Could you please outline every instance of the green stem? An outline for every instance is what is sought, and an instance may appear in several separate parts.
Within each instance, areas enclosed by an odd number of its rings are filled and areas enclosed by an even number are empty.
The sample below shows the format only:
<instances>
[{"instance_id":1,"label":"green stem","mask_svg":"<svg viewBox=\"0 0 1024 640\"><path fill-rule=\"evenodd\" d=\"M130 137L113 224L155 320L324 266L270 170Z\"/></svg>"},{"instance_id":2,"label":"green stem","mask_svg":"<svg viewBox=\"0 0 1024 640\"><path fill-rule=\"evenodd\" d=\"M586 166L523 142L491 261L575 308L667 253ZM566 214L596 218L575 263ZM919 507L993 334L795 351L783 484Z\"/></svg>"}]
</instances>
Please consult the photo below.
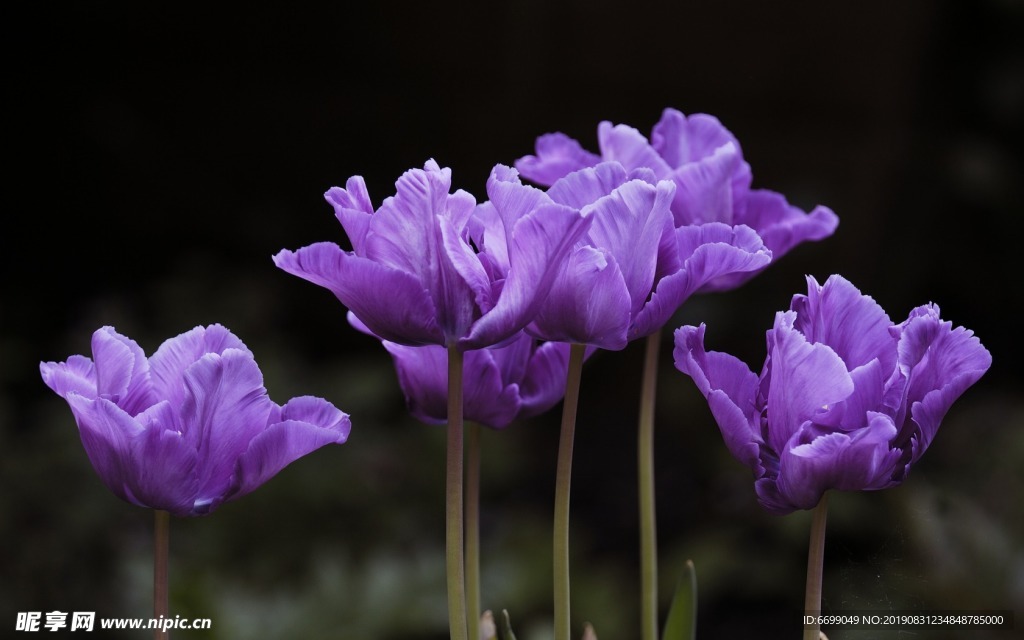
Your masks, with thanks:
<instances>
[{"instance_id":1,"label":"green stem","mask_svg":"<svg viewBox=\"0 0 1024 640\"><path fill-rule=\"evenodd\" d=\"M641 569L641 620L642 640L656 640L658 631L658 601L657 544L654 463L654 418L660 336L660 330L647 337L641 388L638 431L638 471Z\"/></svg>"},{"instance_id":2,"label":"green stem","mask_svg":"<svg viewBox=\"0 0 1024 640\"><path fill-rule=\"evenodd\" d=\"M463 543L463 354L453 345L448 347L448 419L446 465L446 567L450 636L452 640L467 640L467 618L466 611Z\"/></svg>"},{"instance_id":3,"label":"green stem","mask_svg":"<svg viewBox=\"0 0 1024 640\"><path fill-rule=\"evenodd\" d=\"M479 512L480 496L481 426L471 421L467 426L467 444L465 513L466 523L466 585L468 608L469 632L470 640L478 636L473 632L478 627L481 614Z\"/></svg>"},{"instance_id":4,"label":"green stem","mask_svg":"<svg viewBox=\"0 0 1024 640\"><path fill-rule=\"evenodd\" d=\"M165 619L169 617L168 579L169 533L170 514L165 510L155 510L154 529L154 589L153 593L154 603L154 619ZM154 639L159 640L164 640L170 637L168 632L158 627L154 632Z\"/></svg>"},{"instance_id":5,"label":"green stem","mask_svg":"<svg viewBox=\"0 0 1024 640\"><path fill-rule=\"evenodd\" d=\"M585 345L573 344L570 348L570 355L557 462L555 497L553 550L555 640L570 640L569 528L569 515L571 474L574 434L583 361L585 353Z\"/></svg>"},{"instance_id":6,"label":"green stem","mask_svg":"<svg viewBox=\"0 0 1024 640\"><path fill-rule=\"evenodd\" d=\"M828 494L825 493L813 511L809 547L805 599L805 615L816 616L821 613L821 599L824 547L827 513L827 504ZM820 634L820 625L816 622L804 626L803 640L819 640Z\"/></svg>"}]
</instances>

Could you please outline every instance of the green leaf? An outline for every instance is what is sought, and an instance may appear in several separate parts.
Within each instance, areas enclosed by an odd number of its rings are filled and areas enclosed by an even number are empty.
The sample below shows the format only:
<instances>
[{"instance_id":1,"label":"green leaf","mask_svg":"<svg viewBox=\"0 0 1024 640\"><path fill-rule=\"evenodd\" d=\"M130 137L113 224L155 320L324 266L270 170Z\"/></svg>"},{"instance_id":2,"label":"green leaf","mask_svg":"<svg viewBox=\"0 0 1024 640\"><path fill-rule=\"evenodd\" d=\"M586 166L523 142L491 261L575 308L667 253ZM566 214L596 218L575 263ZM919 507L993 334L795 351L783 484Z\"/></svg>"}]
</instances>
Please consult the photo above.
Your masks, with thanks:
<instances>
[{"instance_id":1,"label":"green leaf","mask_svg":"<svg viewBox=\"0 0 1024 640\"><path fill-rule=\"evenodd\" d=\"M687 560L684 570L677 584L676 590L666 622L662 640L696 640L697 595L697 588L695 568L692 560Z\"/></svg>"},{"instance_id":2,"label":"green leaf","mask_svg":"<svg viewBox=\"0 0 1024 640\"><path fill-rule=\"evenodd\" d=\"M499 640L516 640L516 637L512 630L509 615L507 610L502 610L501 618L500 618L497 630Z\"/></svg>"}]
</instances>

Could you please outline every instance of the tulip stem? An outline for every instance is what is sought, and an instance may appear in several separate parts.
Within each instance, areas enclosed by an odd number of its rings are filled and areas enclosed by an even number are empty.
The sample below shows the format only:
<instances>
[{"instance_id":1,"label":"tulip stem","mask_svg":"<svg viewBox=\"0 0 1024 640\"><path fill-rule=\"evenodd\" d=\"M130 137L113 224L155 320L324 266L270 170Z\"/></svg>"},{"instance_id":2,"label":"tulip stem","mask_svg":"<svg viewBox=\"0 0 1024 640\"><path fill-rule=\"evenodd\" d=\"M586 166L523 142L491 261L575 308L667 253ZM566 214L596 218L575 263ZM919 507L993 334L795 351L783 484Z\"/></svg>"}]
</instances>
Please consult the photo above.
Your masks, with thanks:
<instances>
[{"instance_id":1,"label":"tulip stem","mask_svg":"<svg viewBox=\"0 0 1024 640\"><path fill-rule=\"evenodd\" d=\"M570 624L569 536L569 513L571 476L574 434L583 361L586 347L581 344L571 344L570 355L557 461L555 497L553 548L554 556L553 568L554 578L554 640L569 640L571 631Z\"/></svg>"},{"instance_id":2,"label":"tulip stem","mask_svg":"<svg viewBox=\"0 0 1024 640\"><path fill-rule=\"evenodd\" d=\"M805 599L805 616L818 616L821 612L821 599L824 547L827 513L827 503L828 495L826 491L812 513L812 520L809 547ZM814 624L805 624L803 636L804 640L819 640L820 634L820 626L815 618Z\"/></svg>"},{"instance_id":3,"label":"tulip stem","mask_svg":"<svg viewBox=\"0 0 1024 640\"><path fill-rule=\"evenodd\" d=\"M170 513L164 510L155 510L154 529L154 610L153 619L162 620L168 618L169 611L168 582L169 530L170 520ZM159 640L169 639L169 633L160 626L154 632L154 639Z\"/></svg>"},{"instance_id":4,"label":"tulip stem","mask_svg":"<svg viewBox=\"0 0 1024 640\"><path fill-rule=\"evenodd\" d=\"M657 543L654 466L654 418L660 336L660 330L647 337L642 378L638 425L638 478L640 533L641 589L641 622L642 640L656 640L658 631L658 598Z\"/></svg>"},{"instance_id":5,"label":"tulip stem","mask_svg":"<svg viewBox=\"0 0 1024 640\"><path fill-rule=\"evenodd\" d=\"M464 454L463 431L463 354L452 344L448 349L448 418L446 464L446 564L449 623L451 640L467 640L468 624L466 610L463 527L463 458Z\"/></svg>"},{"instance_id":6,"label":"tulip stem","mask_svg":"<svg viewBox=\"0 0 1024 640\"><path fill-rule=\"evenodd\" d=\"M478 628L481 614L480 569L480 547L479 516L480 496L481 426L474 422L466 424L467 433L466 488L465 502L466 562L466 589L470 640L474 639L478 634L473 631Z\"/></svg>"}]
</instances>

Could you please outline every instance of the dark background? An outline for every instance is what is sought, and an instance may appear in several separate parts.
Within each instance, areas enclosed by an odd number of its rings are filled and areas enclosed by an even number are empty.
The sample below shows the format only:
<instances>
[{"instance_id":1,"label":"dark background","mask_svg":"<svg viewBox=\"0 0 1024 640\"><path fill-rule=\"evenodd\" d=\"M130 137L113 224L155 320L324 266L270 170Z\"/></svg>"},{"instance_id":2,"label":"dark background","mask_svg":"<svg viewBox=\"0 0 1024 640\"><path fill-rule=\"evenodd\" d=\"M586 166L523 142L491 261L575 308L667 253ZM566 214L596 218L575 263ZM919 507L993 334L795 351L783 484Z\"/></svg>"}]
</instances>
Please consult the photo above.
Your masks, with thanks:
<instances>
[{"instance_id":1,"label":"dark background","mask_svg":"<svg viewBox=\"0 0 1024 640\"><path fill-rule=\"evenodd\" d=\"M163 340L203 323L223 322L254 350L276 402L301 394L322 395L353 416L352 438L294 464L259 491L205 518L172 522L172 614L213 618L213 631L175 636L213 638L446 638L443 566L443 431L407 417L389 359L379 346L350 328L333 295L275 269L269 257L281 249L344 237L321 193L355 174L364 175L375 203L392 193L395 178L431 157L453 169L454 183L482 199L489 168L531 152L536 135L560 129L595 151L598 121L633 124L646 136L666 106L716 115L739 138L757 186L780 191L803 209L826 203L842 220L834 238L800 247L739 291L694 298L669 325L707 322L709 348L735 353L757 370L774 313L805 287L803 275L844 274L900 321L912 307L934 300L946 319L973 329L995 357L991 371L953 407L937 439L904 486L878 494L838 494L831 501L824 598L825 609L1015 609L1024 616L1024 409L1020 324L1024 83L1024 6L1016 0L871 2L525 2L510 4L365 3L310 9L244 6L236 10L184 4L155 9L99 2L0 10L4 93L3 286L0 319L0 628L12 629L17 611L84 610L105 617L149 615L151 514L110 496L89 467L67 405L41 383L37 362L88 353L91 331L110 323L152 353ZM684 559L695 559L700 587L699 637L797 637L809 514L772 517L757 507L748 470L729 457L708 410L689 379L673 369L666 337L659 390L657 467L662 598L665 605ZM592 621L602 639L637 638L638 587L634 441L641 346L594 357L585 370L577 440L573 503L573 625ZM558 410L484 437L484 606L509 609L522 640L544 639L550 632L550 520ZM922 631L926 639L962 636Z\"/></svg>"}]
</instances>

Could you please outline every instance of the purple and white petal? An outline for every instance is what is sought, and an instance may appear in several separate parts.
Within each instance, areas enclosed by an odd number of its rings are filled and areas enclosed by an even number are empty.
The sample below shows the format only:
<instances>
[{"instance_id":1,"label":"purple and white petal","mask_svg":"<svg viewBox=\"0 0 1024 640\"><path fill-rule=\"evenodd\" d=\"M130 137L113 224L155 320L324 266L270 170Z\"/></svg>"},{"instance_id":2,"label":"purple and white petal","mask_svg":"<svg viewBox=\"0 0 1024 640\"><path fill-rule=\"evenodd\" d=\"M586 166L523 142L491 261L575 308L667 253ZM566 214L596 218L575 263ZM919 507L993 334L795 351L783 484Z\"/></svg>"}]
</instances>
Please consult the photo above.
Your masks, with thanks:
<instances>
[{"instance_id":1,"label":"purple and white petal","mask_svg":"<svg viewBox=\"0 0 1024 640\"><path fill-rule=\"evenodd\" d=\"M804 434L796 433L781 455L778 482L779 491L795 509L813 509L827 490L875 490L889 487L901 453L888 445L897 432L890 416L870 412L866 427L849 433L833 432L809 438Z\"/></svg>"},{"instance_id":2,"label":"purple and white petal","mask_svg":"<svg viewBox=\"0 0 1024 640\"><path fill-rule=\"evenodd\" d=\"M341 224L352 245L354 252L358 255L363 255L365 250L365 239L374 211L363 177L353 176L347 181L345 190L334 186L325 193L325 198L334 208L336 217Z\"/></svg>"},{"instance_id":3,"label":"purple and white petal","mask_svg":"<svg viewBox=\"0 0 1024 640\"><path fill-rule=\"evenodd\" d=\"M234 499L250 493L294 461L328 444L340 444L346 442L351 426L349 417L325 400L308 396L291 399L282 409L282 421L271 425L252 439L245 451L237 459L237 465L230 484L230 489L224 493L225 499Z\"/></svg>"},{"instance_id":4,"label":"purple and white petal","mask_svg":"<svg viewBox=\"0 0 1024 640\"><path fill-rule=\"evenodd\" d=\"M693 294L714 286L725 278L762 269L770 263L771 257L754 231L744 226L732 227L719 223L710 223L706 225L681 227L674 230L673 236L680 265L677 271L659 279L653 293L636 316L630 331L630 339L648 335L660 329L683 303Z\"/></svg>"},{"instance_id":5,"label":"purple and white petal","mask_svg":"<svg viewBox=\"0 0 1024 640\"><path fill-rule=\"evenodd\" d=\"M577 209L582 209L596 202L630 180L625 167L617 162L603 162L593 167L589 167L566 176L557 182L548 190L547 194L554 202Z\"/></svg>"},{"instance_id":6,"label":"purple and white petal","mask_svg":"<svg viewBox=\"0 0 1024 640\"><path fill-rule=\"evenodd\" d=\"M248 350L244 343L226 328L217 323L206 327L199 326L187 332L165 341L149 359L150 373L154 397L168 400L174 407L181 407L185 397L184 376L186 369L206 354L211 353L221 354L228 349Z\"/></svg>"},{"instance_id":7,"label":"purple and white petal","mask_svg":"<svg viewBox=\"0 0 1024 640\"><path fill-rule=\"evenodd\" d=\"M905 419L900 425L898 444L906 443L912 434L917 441L911 462L916 461L932 441L942 419L954 401L991 367L992 357L972 332L962 327L953 328L952 323L940 320L938 306L928 305L915 310L903 325L899 341L899 364L907 378L904 407L909 410L911 419Z\"/></svg>"},{"instance_id":8,"label":"purple and white petal","mask_svg":"<svg viewBox=\"0 0 1024 640\"><path fill-rule=\"evenodd\" d=\"M718 149L711 155L699 161L685 164L674 169L669 176L677 185L672 209L677 226L716 222L732 225L742 221L736 220L735 211L738 198L743 196L734 192L734 177L745 165L738 147L731 142Z\"/></svg>"},{"instance_id":9,"label":"purple and white petal","mask_svg":"<svg viewBox=\"0 0 1024 640\"><path fill-rule=\"evenodd\" d=\"M684 164L699 161L714 154L716 150L727 144L733 144L738 150L739 142L714 116L698 113L687 117L676 109L666 108L659 122L652 128L651 145L670 167L678 167Z\"/></svg>"},{"instance_id":10,"label":"purple and white petal","mask_svg":"<svg viewBox=\"0 0 1024 640\"><path fill-rule=\"evenodd\" d=\"M536 155L524 156L515 162L515 166L522 176L538 184L549 186L553 184L559 179L577 170L598 164L601 160L599 156L583 149L579 142L561 133L551 133L539 137L536 142Z\"/></svg>"},{"instance_id":11,"label":"purple and white petal","mask_svg":"<svg viewBox=\"0 0 1024 640\"><path fill-rule=\"evenodd\" d=\"M567 381L570 345L560 342L543 342L534 351L529 360L528 367L520 387L522 405L520 417L529 417L543 413L550 409L563 398Z\"/></svg>"},{"instance_id":12,"label":"purple and white petal","mask_svg":"<svg viewBox=\"0 0 1024 640\"><path fill-rule=\"evenodd\" d=\"M637 180L622 185L606 196L595 202L591 209L593 222L588 236L594 245L607 251L616 261L631 299L630 314L637 314L652 291L659 248L663 235L667 232L671 233L671 214L669 208L674 188L671 182L663 181L655 187L645 182Z\"/></svg>"},{"instance_id":13,"label":"purple and white petal","mask_svg":"<svg viewBox=\"0 0 1024 640\"><path fill-rule=\"evenodd\" d=\"M66 399L75 417L86 454L103 483L117 496L140 506L148 506L130 497L127 487L131 481L131 440L143 431L143 427L131 416L105 398L90 399L70 392Z\"/></svg>"},{"instance_id":14,"label":"purple and white petal","mask_svg":"<svg viewBox=\"0 0 1024 640\"><path fill-rule=\"evenodd\" d=\"M587 231L592 220L575 209L555 204L545 204L521 218L514 226L509 246L509 272L495 306L475 323L467 337L459 341L459 349L467 350L501 343L516 334L536 315L548 296L556 277L563 268L573 246Z\"/></svg>"},{"instance_id":15,"label":"purple and white petal","mask_svg":"<svg viewBox=\"0 0 1024 640\"><path fill-rule=\"evenodd\" d=\"M768 429L768 444L775 452L782 452L792 437L810 420L834 404L847 398L854 390L853 382L845 364L832 348L824 344L810 342L793 327L794 312L776 314L774 330L768 332L770 360L770 387L767 395Z\"/></svg>"},{"instance_id":16,"label":"purple and white petal","mask_svg":"<svg viewBox=\"0 0 1024 640\"><path fill-rule=\"evenodd\" d=\"M883 370L891 372L896 365L896 346L889 332L891 321L881 306L870 297L862 294L852 283L838 275L831 275L822 286L811 276L807 276L808 295L794 295L790 308L798 314L793 326L811 342L829 345L845 363L850 370L864 365L877 357Z\"/></svg>"},{"instance_id":17,"label":"purple and white petal","mask_svg":"<svg viewBox=\"0 0 1024 640\"><path fill-rule=\"evenodd\" d=\"M707 400L728 448L736 458L756 471L760 465L759 456L760 447L763 443L760 433L760 410L757 404L758 378L743 362L725 353L705 351L704 343L705 325L699 327L685 326L676 329L674 355L676 368L690 377Z\"/></svg>"},{"instance_id":18,"label":"purple and white petal","mask_svg":"<svg viewBox=\"0 0 1024 640\"><path fill-rule=\"evenodd\" d=\"M824 206L817 206L809 213L789 204L783 195L767 190L750 190L741 204L741 208L737 215L737 220L756 229L777 260L797 245L807 241L817 241L832 235L838 226L838 218L832 210Z\"/></svg>"},{"instance_id":19,"label":"purple and white petal","mask_svg":"<svg viewBox=\"0 0 1024 640\"><path fill-rule=\"evenodd\" d=\"M285 271L331 290L345 306L352 310L377 336L397 342L413 344L445 344L445 338L437 321L434 305L426 288L411 275L344 252L333 243L316 243L294 252L283 250L273 257L275 264Z\"/></svg>"},{"instance_id":20,"label":"purple and white petal","mask_svg":"<svg viewBox=\"0 0 1024 640\"><path fill-rule=\"evenodd\" d=\"M181 409L181 429L186 439L198 452L200 486L196 503L214 500L223 495L229 485L236 461L252 439L266 428L274 405L263 386L263 376L250 352L227 348L223 354L210 353L202 357L186 370L184 378L186 390L185 399Z\"/></svg>"},{"instance_id":21,"label":"purple and white petal","mask_svg":"<svg viewBox=\"0 0 1024 640\"><path fill-rule=\"evenodd\" d=\"M518 384L508 380L503 380L500 369L496 361L498 355L494 349L479 349L466 352L464 356L463 394L464 402L464 418L493 428L503 428L515 419L520 409L519 390Z\"/></svg>"},{"instance_id":22,"label":"purple and white petal","mask_svg":"<svg viewBox=\"0 0 1024 640\"><path fill-rule=\"evenodd\" d=\"M90 359L80 355L73 355L68 358L66 362L40 362L40 372L45 384L65 400L70 392L88 398L97 398L96 381L96 373L93 363Z\"/></svg>"},{"instance_id":23,"label":"purple and white petal","mask_svg":"<svg viewBox=\"0 0 1024 640\"><path fill-rule=\"evenodd\" d=\"M198 456L195 446L185 438L180 430L176 410L168 401L162 400L138 416L138 420L145 428L130 439L130 471L127 482L128 489L135 502L156 509L161 509L180 516L192 516L199 487L199 479L197 471Z\"/></svg>"},{"instance_id":24,"label":"purple and white petal","mask_svg":"<svg viewBox=\"0 0 1024 640\"><path fill-rule=\"evenodd\" d=\"M630 322L630 297L617 264L605 251L589 246L580 246L572 253L565 268L555 281L547 300L527 330L532 335L547 340L590 345L609 350L620 350L627 345L627 332Z\"/></svg>"},{"instance_id":25,"label":"purple and white petal","mask_svg":"<svg viewBox=\"0 0 1024 640\"><path fill-rule=\"evenodd\" d=\"M95 331L92 337L92 350L95 367L97 394L110 400L132 415L137 413L149 405L149 365L143 351L135 341L118 333L111 327L107 326Z\"/></svg>"},{"instance_id":26,"label":"purple and white petal","mask_svg":"<svg viewBox=\"0 0 1024 640\"><path fill-rule=\"evenodd\" d=\"M737 281L743 281L767 267L773 258L771 252L764 245L756 231L745 225L730 226L719 223L710 223L703 225L680 227L676 235L680 258L683 262L683 268L692 273L692 278L698 292L722 291L733 287ZM717 245L717 249L711 249L710 245Z\"/></svg>"},{"instance_id":27,"label":"purple and white petal","mask_svg":"<svg viewBox=\"0 0 1024 640\"><path fill-rule=\"evenodd\" d=\"M650 144L647 139L634 128L626 125L613 125L607 121L602 121L598 127L598 139L601 152L602 160L618 162L628 170L639 168L649 168L660 179L667 177L672 169Z\"/></svg>"},{"instance_id":28,"label":"purple and white petal","mask_svg":"<svg viewBox=\"0 0 1024 640\"><path fill-rule=\"evenodd\" d=\"M439 259L435 237L438 216L447 216L451 176L450 168L441 169L434 163L428 162L425 168L406 171L396 182L396 195L386 199L371 220L362 256L377 263L414 276L429 290L438 279Z\"/></svg>"},{"instance_id":29,"label":"purple and white petal","mask_svg":"<svg viewBox=\"0 0 1024 640\"><path fill-rule=\"evenodd\" d=\"M401 345L384 340L383 345L393 358L401 389L405 395L407 408L412 415L419 420L428 424L443 424L447 422L447 385L448 365L447 348L438 345L415 346Z\"/></svg>"}]
</instances>

